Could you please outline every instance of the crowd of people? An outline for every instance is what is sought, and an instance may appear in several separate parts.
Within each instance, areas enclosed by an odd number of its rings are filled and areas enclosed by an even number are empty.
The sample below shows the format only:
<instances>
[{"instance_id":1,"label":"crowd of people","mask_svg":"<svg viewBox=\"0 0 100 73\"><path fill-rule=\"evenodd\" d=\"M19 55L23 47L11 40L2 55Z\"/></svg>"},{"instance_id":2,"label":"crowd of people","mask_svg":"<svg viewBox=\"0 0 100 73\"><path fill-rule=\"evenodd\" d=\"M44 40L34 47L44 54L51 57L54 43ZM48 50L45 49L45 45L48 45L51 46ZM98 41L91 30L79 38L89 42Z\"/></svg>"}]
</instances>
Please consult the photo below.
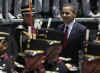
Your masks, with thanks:
<instances>
[{"instance_id":1,"label":"crowd of people","mask_svg":"<svg viewBox=\"0 0 100 73\"><path fill-rule=\"evenodd\" d=\"M45 17L49 18L47 17L60 17L61 15L61 9L64 3L70 3L74 5L78 8L78 18L79 16L84 17L100 17L100 4L99 0L94 0L96 1L92 0L32 0L33 7L35 7L38 12L40 12L43 18ZM1 14L3 13L4 15L5 11L5 8L7 12L8 10L8 17L11 18L19 18L21 15L21 8L23 5L25 1L26 3L29 1L25 0L21 0L17 1L18 0L13 0L5 1L1 0L0 3L1 3L0 6L0 18L2 18L5 16Z\"/></svg>"}]
</instances>

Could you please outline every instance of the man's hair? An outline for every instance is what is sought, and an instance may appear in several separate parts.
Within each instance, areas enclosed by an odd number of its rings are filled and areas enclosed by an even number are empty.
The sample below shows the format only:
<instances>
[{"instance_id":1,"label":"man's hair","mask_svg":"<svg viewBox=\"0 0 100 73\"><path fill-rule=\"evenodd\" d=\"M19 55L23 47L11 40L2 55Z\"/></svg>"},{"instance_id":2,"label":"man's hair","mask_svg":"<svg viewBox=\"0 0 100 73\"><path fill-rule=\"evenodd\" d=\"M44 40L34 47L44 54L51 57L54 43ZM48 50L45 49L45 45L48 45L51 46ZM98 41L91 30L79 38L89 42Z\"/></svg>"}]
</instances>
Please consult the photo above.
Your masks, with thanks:
<instances>
[{"instance_id":1,"label":"man's hair","mask_svg":"<svg viewBox=\"0 0 100 73\"><path fill-rule=\"evenodd\" d=\"M68 7L66 6L72 7L72 10L76 15L78 11L78 3L66 3L66 1L63 5L62 10L64 6L65 7Z\"/></svg>"}]
</instances>

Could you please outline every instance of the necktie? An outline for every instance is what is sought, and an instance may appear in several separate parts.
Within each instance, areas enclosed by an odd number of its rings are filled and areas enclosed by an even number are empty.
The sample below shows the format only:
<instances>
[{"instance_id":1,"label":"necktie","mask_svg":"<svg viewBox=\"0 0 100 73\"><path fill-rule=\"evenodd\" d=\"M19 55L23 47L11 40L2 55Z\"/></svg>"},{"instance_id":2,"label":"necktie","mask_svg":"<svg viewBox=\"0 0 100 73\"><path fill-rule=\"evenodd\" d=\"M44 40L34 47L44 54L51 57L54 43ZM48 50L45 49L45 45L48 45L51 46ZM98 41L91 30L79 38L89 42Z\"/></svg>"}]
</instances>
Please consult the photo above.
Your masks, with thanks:
<instances>
[{"instance_id":1,"label":"necktie","mask_svg":"<svg viewBox=\"0 0 100 73\"><path fill-rule=\"evenodd\" d=\"M64 41L63 47L66 48L67 41L68 35L68 27L66 27L66 29Z\"/></svg>"}]
</instances>

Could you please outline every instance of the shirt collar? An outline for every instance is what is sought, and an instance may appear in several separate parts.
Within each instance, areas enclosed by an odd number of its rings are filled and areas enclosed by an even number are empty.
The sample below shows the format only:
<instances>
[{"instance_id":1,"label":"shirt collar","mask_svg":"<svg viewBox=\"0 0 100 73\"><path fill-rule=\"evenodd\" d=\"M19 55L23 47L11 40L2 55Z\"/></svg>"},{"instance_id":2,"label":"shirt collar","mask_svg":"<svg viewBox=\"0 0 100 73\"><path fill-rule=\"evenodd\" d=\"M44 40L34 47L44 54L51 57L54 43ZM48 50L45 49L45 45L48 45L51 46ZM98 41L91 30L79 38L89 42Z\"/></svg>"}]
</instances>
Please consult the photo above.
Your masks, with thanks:
<instances>
[{"instance_id":1,"label":"shirt collar","mask_svg":"<svg viewBox=\"0 0 100 73\"><path fill-rule=\"evenodd\" d=\"M68 26L69 29L71 26L71 29L73 25L75 22L75 18Z\"/></svg>"},{"instance_id":2,"label":"shirt collar","mask_svg":"<svg viewBox=\"0 0 100 73\"><path fill-rule=\"evenodd\" d=\"M75 18L68 26L68 30L70 30L71 31L73 26L75 22ZM65 32L67 25L66 23L65 26L64 32Z\"/></svg>"}]
</instances>

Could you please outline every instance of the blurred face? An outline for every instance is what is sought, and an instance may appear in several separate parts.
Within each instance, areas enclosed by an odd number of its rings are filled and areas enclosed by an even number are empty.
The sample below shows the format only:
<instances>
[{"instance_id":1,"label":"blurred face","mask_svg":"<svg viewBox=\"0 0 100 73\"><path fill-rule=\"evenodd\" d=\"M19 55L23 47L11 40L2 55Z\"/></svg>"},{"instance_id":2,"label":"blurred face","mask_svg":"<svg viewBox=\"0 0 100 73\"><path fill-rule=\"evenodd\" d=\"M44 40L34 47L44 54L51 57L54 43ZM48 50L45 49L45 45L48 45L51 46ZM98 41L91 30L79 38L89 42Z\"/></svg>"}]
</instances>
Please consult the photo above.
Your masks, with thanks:
<instances>
[{"instance_id":1,"label":"blurred face","mask_svg":"<svg viewBox=\"0 0 100 73\"><path fill-rule=\"evenodd\" d=\"M44 63L45 62L45 58L47 58L43 55L39 55L35 56L27 56L25 59L26 64L27 68L32 69L30 70L38 69L40 65Z\"/></svg>"},{"instance_id":2,"label":"blurred face","mask_svg":"<svg viewBox=\"0 0 100 73\"><path fill-rule=\"evenodd\" d=\"M65 6L67 7L63 7L62 12L62 17L64 21L65 24L70 24L72 21L76 16L76 14L72 11L72 7L70 6Z\"/></svg>"},{"instance_id":3,"label":"blurred face","mask_svg":"<svg viewBox=\"0 0 100 73\"><path fill-rule=\"evenodd\" d=\"M7 51L8 48L8 42L5 42L1 43L0 41L0 54L4 53L6 49Z\"/></svg>"},{"instance_id":4,"label":"blurred face","mask_svg":"<svg viewBox=\"0 0 100 73\"><path fill-rule=\"evenodd\" d=\"M31 19L30 21L30 15L24 15L24 23L26 24L30 24ZM33 23L34 21L34 17L32 17Z\"/></svg>"}]
</instances>

